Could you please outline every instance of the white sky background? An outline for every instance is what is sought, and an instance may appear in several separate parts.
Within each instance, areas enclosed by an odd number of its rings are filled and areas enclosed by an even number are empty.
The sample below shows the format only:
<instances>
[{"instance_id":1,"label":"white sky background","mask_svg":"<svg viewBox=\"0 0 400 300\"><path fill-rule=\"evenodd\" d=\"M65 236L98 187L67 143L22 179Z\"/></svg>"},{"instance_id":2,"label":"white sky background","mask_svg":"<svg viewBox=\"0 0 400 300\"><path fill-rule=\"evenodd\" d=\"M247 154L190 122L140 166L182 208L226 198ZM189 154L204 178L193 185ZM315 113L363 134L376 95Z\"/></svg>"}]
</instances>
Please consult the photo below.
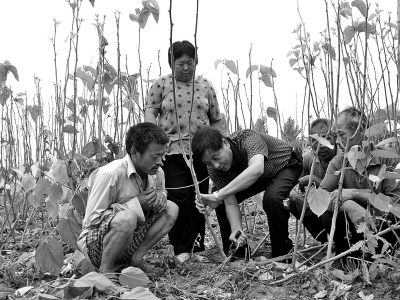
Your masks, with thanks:
<instances>
[{"instance_id":1,"label":"white sky background","mask_svg":"<svg viewBox=\"0 0 400 300\"><path fill-rule=\"evenodd\" d=\"M248 65L249 44L253 44L252 64L270 65L273 58L273 68L277 74L275 81L276 92L281 112L286 120L290 116L301 121L301 110L305 81L297 72L291 69L286 54L297 42L293 29L300 23L296 0L280 1L255 0L251 1L229 0L200 0L199 18L197 38L199 63L197 69L197 74L201 74L211 80L219 91L221 86L221 64L216 71L213 63L217 58L238 60L241 80L249 89L249 81L245 76ZM42 80L42 96L46 104L54 95L54 54L49 38L54 35L53 18L62 23L57 27L57 58L59 78L63 78L69 43L65 41L70 32L72 17L72 12L68 3L63 0L0 0L0 24L1 32L0 61L8 60L17 67L20 78L19 83L9 74L7 83L16 93L26 91L30 102L35 91L33 80L34 74ZM98 42L97 33L94 26L95 14L106 15L105 36L108 41L106 57L113 66L117 66L115 11L121 11L120 28L120 38L122 57L122 71L125 71L125 55L128 54L128 68L130 74L137 73L139 64L137 55L138 37L138 24L129 20L129 13L134 13L135 8L142 8L141 0L96 0L93 9L88 0L83 0L80 16L85 20L82 24L79 41L78 66L87 65L96 66ZM157 54L160 49L162 75L170 73L167 61L167 50L169 46L169 0L158 0L160 8L160 19L157 25L151 15L145 28L141 33L141 45L142 71L144 75L151 62L150 80L159 76ZM196 5L196 0L173 0L173 41L186 39L193 42ZM321 39L320 32L326 28L325 2L321 0L299 0L301 14L306 26L311 35L311 44ZM274 106L272 89L265 87L262 83L261 92L265 107ZM393 11L392 18L396 19L396 0L379 0L380 8ZM255 98L254 118L259 117L258 90L257 75L254 71L253 94ZM271 135L275 132L274 122L271 118L268 124ZM220 93L220 106L223 111L222 98ZM359 16L359 12L353 9L354 16ZM334 26L334 18L331 18L331 26ZM241 101L246 101L243 92ZM371 8L375 10L375 1ZM224 88L228 84L224 79ZM296 111L296 94L298 102ZM340 102L343 106L350 104ZM333 10L329 4L331 15Z\"/></svg>"}]
</instances>

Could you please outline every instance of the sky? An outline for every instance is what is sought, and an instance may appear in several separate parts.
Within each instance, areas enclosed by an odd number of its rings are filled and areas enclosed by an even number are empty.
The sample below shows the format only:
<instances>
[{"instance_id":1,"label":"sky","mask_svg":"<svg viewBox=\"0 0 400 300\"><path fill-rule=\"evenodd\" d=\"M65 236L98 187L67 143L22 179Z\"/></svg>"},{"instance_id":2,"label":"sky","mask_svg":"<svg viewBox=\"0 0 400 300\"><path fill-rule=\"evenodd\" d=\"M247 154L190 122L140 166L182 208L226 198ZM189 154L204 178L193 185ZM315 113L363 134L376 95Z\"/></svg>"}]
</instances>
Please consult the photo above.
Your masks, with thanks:
<instances>
[{"instance_id":1,"label":"sky","mask_svg":"<svg viewBox=\"0 0 400 300\"><path fill-rule=\"evenodd\" d=\"M223 87L227 87L226 70L220 65L216 71L214 64L216 59L238 60L241 83L250 84L245 74L249 64L249 49L252 44L252 64L261 65L272 65L277 75L275 79L276 94L282 115L286 120L289 116L300 121L305 80L289 66L289 59L286 55L297 43L296 36L292 32L300 22L299 10L312 42L321 40L320 32L326 28L325 0L297 0L277 1L255 0L250 1L234 0L199 0L199 6L197 40L199 62L196 72L211 80L217 89L221 90L221 77ZM26 91L30 102L35 91L34 75L41 79L42 97L45 103L51 101L54 96L54 54L50 38L54 33L54 19L61 22L57 27L56 47L57 51L58 76L63 78L69 43L65 41L71 32L72 10L65 0L16 0L10 1L0 0L0 10L2 14L0 21L1 34L0 63L8 59L18 70L20 81L17 82L10 73L7 83L17 93ZM138 73L138 24L130 20L129 13L134 13L135 8L142 8L141 0L95 0L94 9L88 0L83 0L80 16L84 19L80 32L78 60L78 66L89 65L95 67L98 55L97 48L97 34L94 25L95 15L106 16L105 36L109 44L106 57L114 67L117 61L117 50L115 12L120 11L120 39L123 67L126 55L129 73ZM149 76L152 80L159 76L158 57L159 50L163 76L171 72L166 58L169 45L170 28L168 12L170 1L159 0L160 16L158 25L151 16L146 26L141 32L141 54L143 73L151 66ZM194 43L196 0L172 0L173 41L186 39ZM265 107L274 106L274 97L271 89L261 84L260 93ZM380 9L393 11L392 17L396 18L396 0L380 0ZM254 97L258 99L258 83L256 78L253 89ZM331 27L334 21L333 11L329 2L329 10ZM271 118L267 125L273 130L274 122ZM255 118L261 110L254 108ZM221 93L219 108L223 109Z\"/></svg>"}]
</instances>

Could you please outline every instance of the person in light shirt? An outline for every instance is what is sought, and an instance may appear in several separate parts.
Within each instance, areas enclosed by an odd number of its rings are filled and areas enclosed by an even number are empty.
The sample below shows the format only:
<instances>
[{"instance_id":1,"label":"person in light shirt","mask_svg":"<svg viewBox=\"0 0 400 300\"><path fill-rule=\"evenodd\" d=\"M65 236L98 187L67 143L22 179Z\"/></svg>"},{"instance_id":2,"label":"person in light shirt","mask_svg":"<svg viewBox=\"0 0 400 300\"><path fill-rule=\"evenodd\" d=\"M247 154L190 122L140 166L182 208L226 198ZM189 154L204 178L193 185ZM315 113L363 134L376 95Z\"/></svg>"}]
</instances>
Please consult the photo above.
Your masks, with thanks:
<instances>
[{"instance_id":1,"label":"person in light shirt","mask_svg":"<svg viewBox=\"0 0 400 300\"><path fill-rule=\"evenodd\" d=\"M161 128L151 123L141 123L131 127L126 136L126 149L128 153L124 158L113 161L91 173L89 180L89 196L81 233L78 239L78 246L81 251L101 273L113 273L117 267L121 265L138 267L148 274L154 270L143 258L146 253L170 231L178 215L178 207L167 199L164 174L162 168L162 159L165 153L169 139Z\"/></svg>"}]
</instances>

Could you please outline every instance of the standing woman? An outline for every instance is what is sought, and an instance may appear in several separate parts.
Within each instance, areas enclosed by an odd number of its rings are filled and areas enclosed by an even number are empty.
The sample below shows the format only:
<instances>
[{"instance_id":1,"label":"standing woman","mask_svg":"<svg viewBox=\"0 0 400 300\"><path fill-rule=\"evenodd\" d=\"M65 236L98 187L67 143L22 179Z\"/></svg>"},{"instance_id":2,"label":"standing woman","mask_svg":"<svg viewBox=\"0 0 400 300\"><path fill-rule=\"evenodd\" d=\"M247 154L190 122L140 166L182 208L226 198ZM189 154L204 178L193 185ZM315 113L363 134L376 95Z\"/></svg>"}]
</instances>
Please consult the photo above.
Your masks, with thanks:
<instances>
[{"instance_id":1,"label":"standing woman","mask_svg":"<svg viewBox=\"0 0 400 300\"><path fill-rule=\"evenodd\" d=\"M221 130L222 126L220 113L215 90L212 85L206 78L199 76L195 78L194 87L194 97L192 96L193 90L194 68L198 61L195 58L195 47L189 42L185 40L174 42L173 49L174 66L171 61L171 49L168 50L168 60L170 67L174 69L175 79L176 102L178 121L177 121L173 96L173 80L172 75L162 76L154 81L148 93L145 108L145 122L157 123L166 132L171 141L165 159L163 169L165 173L165 183L168 194L168 198L179 206L179 215L169 235L170 242L173 246L176 260L181 263L188 261L192 252L199 252L204 250L205 222L204 216L198 212L195 206L195 190L189 167L184 160L183 155L189 156L189 132L193 135L199 126L210 125ZM207 193L209 188L207 166L200 162L194 165L201 193ZM191 258L196 261L206 261L205 257L196 254ZM180 145L178 131L179 126L184 149L183 153ZM192 104L192 98L194 102L190 120L189 120Z\"/></svg>"}]
</instances>

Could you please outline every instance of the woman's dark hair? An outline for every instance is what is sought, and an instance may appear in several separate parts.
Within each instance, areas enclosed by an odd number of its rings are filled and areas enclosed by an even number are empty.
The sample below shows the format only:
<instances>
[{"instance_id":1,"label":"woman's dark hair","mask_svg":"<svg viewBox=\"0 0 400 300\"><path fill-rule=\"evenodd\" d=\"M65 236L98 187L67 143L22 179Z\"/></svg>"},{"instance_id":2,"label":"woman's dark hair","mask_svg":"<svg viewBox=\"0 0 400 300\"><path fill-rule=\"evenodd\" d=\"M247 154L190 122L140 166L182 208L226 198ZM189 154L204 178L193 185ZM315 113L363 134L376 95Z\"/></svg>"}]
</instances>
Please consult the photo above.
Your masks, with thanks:
<instances>
[{"instance_id":1,"label":"woman's dark hair","mask_svg":"<svg viewBox=\"0 0 400 300\"><path fill-rule=\"evenodd\" d=\"M185 54L187 54L190 58L195 59L195 48L192 43L186 40L182 40L184 41L178 41L174 42L172 46L173 50L173 54L174 60L176 60L183 56ZM171 68L172 68L171 63L171 51L169 47L168 52L168 62ZM196 65L198 61L198 59L197 58L196 61Z\"/></svg>"},{"instance_id":2,"label":"woman's dark hair","mask_svg":"<svg viewBox=\"0 0 400 300\"><path fill-rule=\"evenodd\" d=\"M213 127L209 126L202 126L198 128L193 137L191 146L192 148L194 159L195 159L200 161L206 150L217 151L223 148L223 143L224 137L222 133L217 129Z\"/></svg>"},{"instance_id":3,"label":"woman's dark hair","mask_svg":"<svg viewBox=\"0 0 400 300\"><path fill-rule=\"evenodd\" d=\"M367 118L364 113L363 113L358 109L355 107L348 107L337 114L338 118L341 114L345 115L346 121L346 127L348 130L355 131L357 128L360 121L361 119L361 131L364 132L368 125L367 120Z\"/></svg>"},{"instance_id":4,"label":"woman's dark hair","mask_svg":"<svg viewBox=\"0 0 400 300\"><path fill-rule=\"evenodd\" d=\"M310 129L314 128L317 125L322 124L326 126L328 129L330 125L330 120L325 118L318 118L314 120L311 124Z\"/></svg>"},{"instance_id":5,"label":"woman's dark hair","mask_svg":"<svg viewBox=\"0 0 400 300\"><path fill-rule=\"evenodd\" d=\"M129 154L133 146L142 156L147 149L150 143L154 142L161 145L169 143L169 138L163 130L158 126L152 123L147 122L143 122L133 126L129 129L126 135L126 150Z\"/></svg>"}]
</instances>

